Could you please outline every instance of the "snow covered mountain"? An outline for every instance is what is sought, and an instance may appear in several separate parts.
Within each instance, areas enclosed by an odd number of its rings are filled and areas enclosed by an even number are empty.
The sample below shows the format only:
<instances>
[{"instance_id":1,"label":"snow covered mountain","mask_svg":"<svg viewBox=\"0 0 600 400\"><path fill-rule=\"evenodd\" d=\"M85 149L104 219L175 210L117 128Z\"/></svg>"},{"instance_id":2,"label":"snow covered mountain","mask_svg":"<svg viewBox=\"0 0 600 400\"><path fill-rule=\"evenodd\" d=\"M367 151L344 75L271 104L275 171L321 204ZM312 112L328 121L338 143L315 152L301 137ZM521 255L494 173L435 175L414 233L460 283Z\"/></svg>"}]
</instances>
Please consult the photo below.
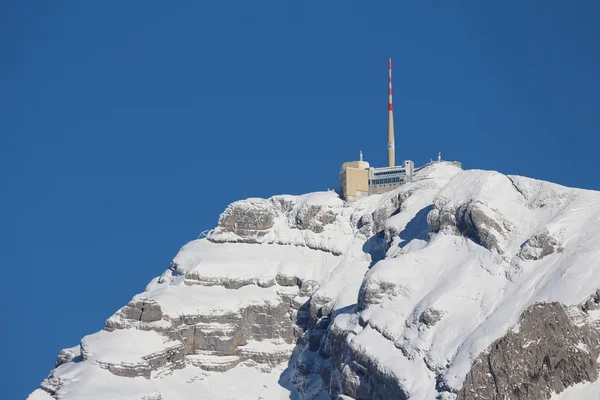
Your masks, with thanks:
<instances>
[{"instance_id":1,"label":"snow covered mountain","mask_svg":"<svg viewBox=\"0 0 600 400\"><path fill-rule=\"evenodd\" d=\"M51 373L28 399L147 399L572 399L599 398L598 378L600 347L600 234L600 192L573 189L523 177L478 170L463 170L442 161L419 169L413 181L385 194L368 197L351 204L343 202L334 191L233 202L221 215L218 226L205 238L184 245L168 269L106 321L105 330L84 337L78 346L62 350Z\"/></svg>"}]
</instances>

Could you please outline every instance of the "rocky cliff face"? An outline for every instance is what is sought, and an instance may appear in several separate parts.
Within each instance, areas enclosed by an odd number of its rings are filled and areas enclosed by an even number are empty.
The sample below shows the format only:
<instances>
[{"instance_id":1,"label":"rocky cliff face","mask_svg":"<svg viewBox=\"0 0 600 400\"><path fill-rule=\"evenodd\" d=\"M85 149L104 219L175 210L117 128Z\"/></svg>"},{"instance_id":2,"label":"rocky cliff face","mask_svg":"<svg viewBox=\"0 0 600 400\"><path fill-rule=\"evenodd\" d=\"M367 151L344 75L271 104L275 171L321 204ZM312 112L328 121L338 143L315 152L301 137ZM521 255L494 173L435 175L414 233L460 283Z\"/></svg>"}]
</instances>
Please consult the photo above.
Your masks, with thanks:
<instances>
[{"instance_id":1,"label":"rocky cliff face","mask_svg":"<svg viewBox=\"0 0 600 400\"><path fill-rule=\"evenodd\" d=\"M557 302L553 303L536 303L523 312L517 325L503 337L497 340L482 354L476 359L464 382L457 399L504 399L508 398L525 399L547 399L554 393L560 393L568 387L581 382L594 382L598 377L598 359L600 347L600 331L585 323L586 315L576 308L569 308Z\"/></svg>"},{"instance_id":2,"label":"rocky cliff face","mask_svg":"<svg viewBox=\"0 0 600 400\"><path fill-rule=\"evenodd\" d=\"M30 399L169 399L174 398L227 399L286 398L305 399L547 399L583 386L591 394L598 375L600 300L600 245L600 193L566 188L548 183L486 171L462 171L452 164L434 163L416 172L415 180L391 192L347 204L333 192L237 201L226 208L214 230L204 239L190 242L181 249L167 270L106 321L105 330L82 338L81 345L61 351L51 373Z\"/></svg>"}]
</instances>

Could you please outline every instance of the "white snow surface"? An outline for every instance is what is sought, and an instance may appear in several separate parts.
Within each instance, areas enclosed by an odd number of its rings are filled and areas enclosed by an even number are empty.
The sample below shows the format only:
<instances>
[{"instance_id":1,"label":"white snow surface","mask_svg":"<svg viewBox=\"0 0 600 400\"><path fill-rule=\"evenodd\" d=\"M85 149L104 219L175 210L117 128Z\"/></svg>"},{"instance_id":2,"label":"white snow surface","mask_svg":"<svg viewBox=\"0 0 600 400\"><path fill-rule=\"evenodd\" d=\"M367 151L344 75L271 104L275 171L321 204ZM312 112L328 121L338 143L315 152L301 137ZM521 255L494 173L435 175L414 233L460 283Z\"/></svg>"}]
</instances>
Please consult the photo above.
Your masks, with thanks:
<instances>
[{"instance_id":1,"label":"white snow surface","mask_svg":"<svg viewBox=\"0 0 600 400\"><path fill-rule=\"evenodd\" d=\"M529 305L539 301L558 301L568 305L581 303L600 286L600 192L568 188L551 183L490 171L462 170L448 163L434 163L418 171L414 180L387 194L371 196L348 205L331 192L246 200L247 207L261 207L268 201L287 201L293 205L289 215L281 214L259 244L242 243L235 233L217 232L221 244L204 239L187 243L173 259L176 266L153 280L136 299L157 301L166 317L160 322L167 327L172 319L183 316L235 313L247 304L280 303L282 294L298 289L278 285L277 276L296 277L306 284L306 294L335 314L334 324L354 333L347 338L348 346L377 360L379 370L396 377L413 399L435 399L436 370L451 388L459 389L475 358L517 323L518 317ZM292 388L286 363L268 372L243 364L225 372L206 372L188 362L185 368L151 379L118 377L88 360L63 364L52 373L54 381L60 381L60 399L140 399L161 393L163 399L254 399L303 398ZM173 344L158 333L138 331L133 325L130 329L96 333L83 339L97 359L128 362ZM470 239L447 230L432 234L427 224L427 214L433 210L454 212L468 204L473 204L500 227L498 248L489 250ZM356 222L362 217L372 221L376 213L396 196L404 197L399 211L385 219L382 229L389 234L389 247L383 259L376 263L364 247L369 236ZM294 228L290 216L310 206L320 206L337 214L337 220L318 233ZM561 249L534 261L518 256L525 242L542 231L559 241ZM582 384L554 396L555 400L599 398L599 384ZM375 293L385 283L390 290L382 290L359 314L366 327L359 326L355 308L361 288ZM436 325L426 327L419 318L429 307L443 313ZM268 349L275 346L271 343L251 342L247 348ZM29 399L48 399L46 392L36 390Z\"/></svg>"},{"instance_id":2,"label":"white snow surface","mask_svg":"<svg viewBox=\"0 0 600 400\"><path fill-rule=\"evenodd\" d=\"M562 392L558 394L555 393L549 400L596 400L600 398L600 379L592 383L580 383L572 386L568 388Z\"/></svg>"},{"instance_id":3,"label":"white snow surface","mask_svg":"<svg viewBox=\"0 0 600 400\"><path fill-rule=\"evenodd\" d=\"M81 345L84 350L86 360L96 360L101 362L114 363L139 363L144 361L144 357L161 351L176 347L181 346L180 342L167 339L165 336L153 331L145 331L134 329L124 329L111 332L101 331L87 336L82 339Z\"/></svg>"}]
</instances>

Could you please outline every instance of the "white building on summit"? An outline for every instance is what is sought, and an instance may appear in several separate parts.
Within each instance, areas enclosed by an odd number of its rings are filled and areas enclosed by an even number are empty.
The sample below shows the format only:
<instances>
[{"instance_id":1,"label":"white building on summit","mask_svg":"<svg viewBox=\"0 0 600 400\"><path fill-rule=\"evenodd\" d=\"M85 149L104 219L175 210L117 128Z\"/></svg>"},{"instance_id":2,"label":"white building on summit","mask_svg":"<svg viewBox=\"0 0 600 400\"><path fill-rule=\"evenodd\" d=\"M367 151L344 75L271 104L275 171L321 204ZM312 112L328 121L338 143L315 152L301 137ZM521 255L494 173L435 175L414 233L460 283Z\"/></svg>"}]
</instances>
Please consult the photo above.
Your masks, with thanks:
<instances>
[{"instance_id":1,"label":"white building on summit","mask_svg":"<svg viewBox=\"0 0 600 400\"><path fill-rule=\"evenodd\" d=\"M368 162L363 161L362 152L360 154L360 161L354 161L343 163L340 175L340 190L344 199L351 201L373 194L383 193L394 189L403 183L411 180L414 173L414 165L413 161L409 160L404 161L402 165L396 166L395 161L394 127L393 118L392 85L392 62L390 58L388 61L389 81L388 104L388 141L387 145L388 153L388 166L381 168L371 168Z\"/></svg>"}]
</instances>

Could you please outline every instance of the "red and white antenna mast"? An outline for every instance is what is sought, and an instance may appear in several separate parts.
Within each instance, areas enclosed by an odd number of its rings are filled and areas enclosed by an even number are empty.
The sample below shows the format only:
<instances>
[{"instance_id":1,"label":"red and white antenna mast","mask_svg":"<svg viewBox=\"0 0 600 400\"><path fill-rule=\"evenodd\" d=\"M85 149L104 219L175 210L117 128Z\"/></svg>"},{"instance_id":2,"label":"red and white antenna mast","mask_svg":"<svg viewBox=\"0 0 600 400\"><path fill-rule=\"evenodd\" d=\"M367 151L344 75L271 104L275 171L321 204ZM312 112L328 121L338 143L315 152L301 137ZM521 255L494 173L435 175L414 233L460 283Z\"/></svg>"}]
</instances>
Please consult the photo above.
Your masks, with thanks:
<instances>
[{"instance_id":1,"label":"red and white antenna mast","mask_svg":"<svg viewBox=\"0 0 600 400\"><path fill-rule=\"evenodd\" d=\"M388 141L387 145L388 151L388 166L392 168L395 164L395 150L394 137L393 114L392 89L392 61L390 57L388 60L389 82L389 88L388 111Z\"/></svg>"}]
</instances>

